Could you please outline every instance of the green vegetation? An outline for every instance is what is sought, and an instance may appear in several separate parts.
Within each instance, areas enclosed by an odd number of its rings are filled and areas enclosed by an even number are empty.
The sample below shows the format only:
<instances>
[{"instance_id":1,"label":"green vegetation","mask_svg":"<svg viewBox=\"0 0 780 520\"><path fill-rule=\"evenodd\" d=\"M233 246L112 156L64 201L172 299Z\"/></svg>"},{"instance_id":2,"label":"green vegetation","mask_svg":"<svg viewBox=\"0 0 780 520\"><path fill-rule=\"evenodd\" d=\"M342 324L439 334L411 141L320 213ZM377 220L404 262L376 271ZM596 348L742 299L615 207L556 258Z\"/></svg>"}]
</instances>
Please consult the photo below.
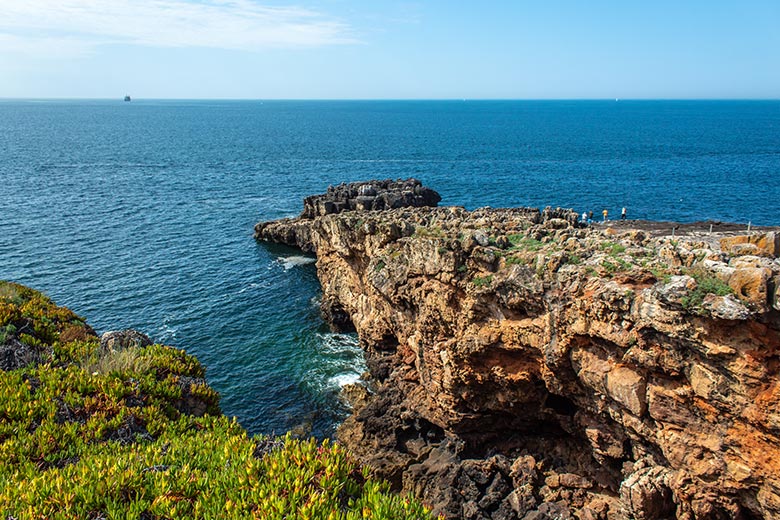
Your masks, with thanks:
<instances>
[{"instance_id":1,"label":"green vegetation","mask_svg":"<svg viewBox=\"0 0 780 520\"><path fill-rule=\"evenodd\" d=\"M719 296L725 296L734 293L733 289L727 284L705 269L700 267L695 267L690 269L685 270L685 274L693 277L696 282L696 288L691 291L681 299L682 309L702 315L707 313L702 307L703 301L706 295L711 294Z\"/></svg>"},{"instance_id":2,"label":"green vegetation","mask_svg":"<svg viewBox=\"0 0 780 520\"><path fill-rule=\"evenodd\" d=\"M671 279L672 273L668 269L661 267L656 266L650 269L651 273L655 279L664 283L668 283Z\"/></svg>"},{"instance_id":3,"label":"green vegetation","mask_svg":"<svg viewBox=\"0 0 780 520\"><path fill-rule=\"evenodd\" d=\"M472 279L472 283L477 287L486 287L491 285L493 280L493 275L487 275L483 277L476 276Z\"/></svg>"},{"instance_id":4,"label":"green vegetation","mask_svg":"<svg viewBox=\"0 0 780 520\"><path fill-rule=\"evenodd\" d=\"M113 519L246 518L283 519L422 519L431 517L421 504L389 493L387 484L372 480L367 470L358 466L341 446L325 441L251 437L234 421L219 414L218 395L203 381L204 370L197 360L174 348L157 345L113 351L101 349L98 338L81 318L37 292L15 284L0 281L0 348L34 353L38 362L0 373L0 511L9 518L42 519L101 518Z\"/></svg>"},{"instance_id":5,"label":"green vegetation","mask_svg":"<svg viewBox=\"0 0 780 520\"><path fill-rule=\"evenodd\" d=\"M506 263L507 265L520 264L524 264L528 263L528 260L518 256L509 256L507 257L506 258Z\"/></svg>"},{"instance_id":6,"label":"green vegetation","mask_svg":"<svg viewBox=\"0 0 780 520\"><path fill-rule=\"evenodd\" d=\"M618 272L630 270L633 266L629 263L619 258L614 258L611 260L604 259L601 263L601 267L605 270L608 275L612 275Z\"/></svg>"},{"instance_id":7,"label":"green vegetation","mask_svg":"<svg viewBox=\"0 0 780 520\"><path fill-rule=\"evenodd\" d=\"M512 234L507 236L507 238L512 245L512 249L521 249L529 251L538 251L544 247L544 243L540 241L522 234Z\"/></svg>"},{"instance_id":8,"label":"green vegetation","mask_svg":"<svg viewBox=\"0 0 780 520\"><path fill-rule=\"evenodd\" d=\"M386 267L386 265L385 261L380 259L376 264L375 263L374 270L375 272L379 272Z\"/></svg>"},{"instance_id":9,"label":"green vegetation","mask_svg":"<svg viewBox=\"0 0 780 520\"><path fill-rule=\"evenodd\" d=\"M601 244L601 249L606 252L613 256L615 255L624 253L626 251L626 247L620 244L608 241Z\"/></svg>"},{"instance_id":10,"label":"green vegetation","mask_svg":"<svg viewBox=\"0 0 780 520\"><path fill-rule=\"evenodd\" d=\"M419 238L444 238L445 234L441 227L434 225L428 226L416 226L413 236Z\"/></svg>"}]
</instances>

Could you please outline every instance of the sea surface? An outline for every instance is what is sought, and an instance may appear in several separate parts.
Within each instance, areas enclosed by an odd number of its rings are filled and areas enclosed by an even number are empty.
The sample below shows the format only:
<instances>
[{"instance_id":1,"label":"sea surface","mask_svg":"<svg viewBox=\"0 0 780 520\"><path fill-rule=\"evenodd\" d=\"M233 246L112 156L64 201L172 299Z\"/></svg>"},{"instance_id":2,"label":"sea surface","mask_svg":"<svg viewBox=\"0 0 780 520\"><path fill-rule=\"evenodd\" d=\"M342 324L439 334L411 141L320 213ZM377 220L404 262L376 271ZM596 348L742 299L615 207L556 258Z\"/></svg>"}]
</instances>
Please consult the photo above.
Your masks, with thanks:
<instances>
[{"instance_id":1,"label":"sea surface","mask_svg":"<svg viewBox=\"0 0 780 520\"><path fill-rule=\"evenodd\" d=\"M418 178L441 193L445 206L559 206L617 215L624 205L630 218L687 221L708 219L768 225L780 223L780 101L177 101L88 101L0 100L0 277L35 287L84 316L99 331L133 327L197 356L206 367L208 380L221 394L224 413L236 416L250 432L279 433L292 429L328 436L347 411L337 398L340 385L356 380L365 369L355 336L331 334L318 317L319 288L312 259L290 249L257 244L251 236L255 222L299 214L304 196L324 191L329 184L376 178Z\"/></svg>"}]
</instances>

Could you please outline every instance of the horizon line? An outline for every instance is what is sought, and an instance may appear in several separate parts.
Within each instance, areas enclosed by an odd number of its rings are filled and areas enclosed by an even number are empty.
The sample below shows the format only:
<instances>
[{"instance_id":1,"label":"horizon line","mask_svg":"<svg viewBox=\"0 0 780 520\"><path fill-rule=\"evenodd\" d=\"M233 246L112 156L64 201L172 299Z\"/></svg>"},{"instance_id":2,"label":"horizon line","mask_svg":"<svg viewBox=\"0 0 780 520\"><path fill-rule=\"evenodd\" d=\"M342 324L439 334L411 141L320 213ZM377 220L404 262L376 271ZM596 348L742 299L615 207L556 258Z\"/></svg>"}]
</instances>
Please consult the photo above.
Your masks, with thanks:
<instances>
[{"instance_id":1,"label":"horizon line","mask_svg":"<svg viewBox=\"0 0 780 520\"><path fill-rule=\"evenodd\" d=\"M263 101L294 101L299 102L310 101L314 102L333 101L475 101L611 101L615 102L632 101L780 101L780 97L702 97L698 98L676 97L582 97L540 98L480 97L471 98L465 97L424 97L394 98L390 97L362 98L334 97L312 98L288 98L274 97L262 98L218 97L211 98L139 97L132 97L132 101ZM0 96L0 101L124 101L124 95L115 97L24 97Z\"/></svg>"}]
</instances>

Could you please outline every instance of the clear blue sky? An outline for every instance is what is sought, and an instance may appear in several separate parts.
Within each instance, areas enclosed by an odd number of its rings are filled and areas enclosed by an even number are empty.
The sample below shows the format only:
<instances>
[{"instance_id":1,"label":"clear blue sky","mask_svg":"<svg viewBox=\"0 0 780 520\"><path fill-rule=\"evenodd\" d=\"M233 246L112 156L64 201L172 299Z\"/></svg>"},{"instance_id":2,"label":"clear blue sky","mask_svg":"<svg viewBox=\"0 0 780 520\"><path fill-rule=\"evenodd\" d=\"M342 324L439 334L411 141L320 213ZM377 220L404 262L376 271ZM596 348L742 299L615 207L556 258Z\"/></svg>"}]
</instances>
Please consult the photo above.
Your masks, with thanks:
<instances>
[{"instance_id":1,"label":"clear blue sky","mask_svg":"<svg viewBox=\"0 0 780 520\"><path fill-rule=\"evenodd\" d=\"M391 98L780 98L780 0L652 0L425 1L403 2L360 0L300 0L296 2L250 0L0 0L0 97L115 98L128 93L137 98L358 99Z\"/></svg>"}]
</instances>

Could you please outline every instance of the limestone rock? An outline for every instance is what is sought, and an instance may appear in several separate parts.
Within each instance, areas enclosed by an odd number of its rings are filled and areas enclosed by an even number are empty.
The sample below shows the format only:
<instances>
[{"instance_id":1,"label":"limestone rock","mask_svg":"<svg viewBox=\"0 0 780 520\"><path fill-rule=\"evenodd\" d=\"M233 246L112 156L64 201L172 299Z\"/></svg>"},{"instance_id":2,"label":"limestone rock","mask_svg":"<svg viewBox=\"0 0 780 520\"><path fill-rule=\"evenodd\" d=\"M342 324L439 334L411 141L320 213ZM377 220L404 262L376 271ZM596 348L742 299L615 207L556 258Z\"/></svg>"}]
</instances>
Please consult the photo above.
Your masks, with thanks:
<instances>
[{"instance_id":1,"label":"limestone rock","mask_svg":"<svg viewBox=\"0 0 780 520\"><path fill-rule=\"evenodd\" d=\"M370 393L364 384L356 383L345 385L342 389L341 394L346 402L351 406L354 411L358 411L365 407L370 398Z\"/></svg>"},{"instance_id":2,"label":"limestone rock","mask_svg":"<svg viewBox=\"0 0 780 520\"><path fill-rule=\"evenodd\" d=\"M649 520L669 518L676 511L672 493L667 483L668 477L668 471L658 466L654 466L638 470L621 484L620 495L629 517L639 520Z\"/></svg>"},{"instance_id":3,"label":"limestone rock","mask_svg":"<svg viewBox=\"0 0 780 520\"><path fill-rule=\"evenodd\" d=\"M673 238L651 228L639 230L617 223L609 230L581 225L575 212L556 208L466 209L453 207L403 207L379 211L382 185L366 184L329 190L331 197L309 200L302 218L257 224L257 237L316 252L323 312L328 322L357 330L369 369L371 392L339 429L338 439L396 488L420 496L448 519L593 518L606 519L777 517L780 512L780 410L776 358L780 348L779 300L780 262L773 257L777 235L721 242L722 234L680 232ZM401 187L398 200L422 195L420 186ZM725 295L714 279L730 285L736 294ZM741 243L754 254L735 256Z\"/></svg>"},{"instance_id":4,"label":"limestone rock","mask_svg":"<svg viewBox=\"0 0 780 520\"><path fill-rule=\"evenodd\" d=\"M764 256L775 257L780 256L780 233L772 232L749 235L744 235L729 237L725 237L720 240L720 245L722 249L732 255L751 254L760 254Z\"/></svg>"},{"instance_id":5,"label":"limestone rock","mask_svg":"<svg viewBox=\"0 0 780 520\"><path fill-rule=\"evenodd\" d=\"M712 294L705 296L702 304L702 308L709 312L713 317L725 320L745 320L749 318L750 312L743 304L732 295L718 296Z\"/></svg>"},{"instance_id":6,"label":"limestone rock","mask_svg":"<svg viewBox=\"0 0 780 520\"><path fill-rule=\"evenodd\" d=\"M391 180L359 182L329 187L326 194L307 197L304 201L304 210L301 216L308 219L349 210L366 211L373 211L405 207L436 206L442 198L434 191L422 186L421 182L415 179L393 181Z\"/></svg>"},{"instance_id":7,"label":"limestone rock","mask_svg":"<svg viewBox=\"0 0 780 520\"><path fill-rule=\"evenodd\" d=\"M134 347L144 347L152 344L151 339L146 335L133 329L126 329L115 331L108 331L102 334L100 340L101 349L116 351Z\"/></svg>"},{"instance_id":8,"label":"limestone rock","mask_svg":"<svg viewBox=\"0 0 780 520\"><path fill-rule=\"evenodd\" d=\"M671 276L669 282L664 284L660 284L655 288L657 292L657 297L662 301L668 304L675 305L679 305L683 297L687 295L691 291L696 288L696 282L690 275L678 275L676 276Z\"/></svg>"},{"instance_id":9,"label":"limestone rock","mask_svg":"<svg viewBox=\"0 0 780 520\"><path fill-rule=\"evenodd\" d=\"M737 268L733 273L728 280L729 285L734 291L740 299L750 304L759 312L764 312L767 308L767 304L769 300L767 291L768 287L767 285L772 275L772 271L767 268Z\"/></svg>"},{"instance_id":10,"label":"limestone rock","mask_svg":"<svg viewBox=\"0 0 780 520\"><path fill-rule=\"evenodd\" d=\"M646 410L647 406L645 393L646 391L646 382L644 378L635 371L623 366L619 366L612 370L607 375L607 390L609 395L618 402L624 406L633 414L640 417Z\"/></svg>"}]
</instances>

